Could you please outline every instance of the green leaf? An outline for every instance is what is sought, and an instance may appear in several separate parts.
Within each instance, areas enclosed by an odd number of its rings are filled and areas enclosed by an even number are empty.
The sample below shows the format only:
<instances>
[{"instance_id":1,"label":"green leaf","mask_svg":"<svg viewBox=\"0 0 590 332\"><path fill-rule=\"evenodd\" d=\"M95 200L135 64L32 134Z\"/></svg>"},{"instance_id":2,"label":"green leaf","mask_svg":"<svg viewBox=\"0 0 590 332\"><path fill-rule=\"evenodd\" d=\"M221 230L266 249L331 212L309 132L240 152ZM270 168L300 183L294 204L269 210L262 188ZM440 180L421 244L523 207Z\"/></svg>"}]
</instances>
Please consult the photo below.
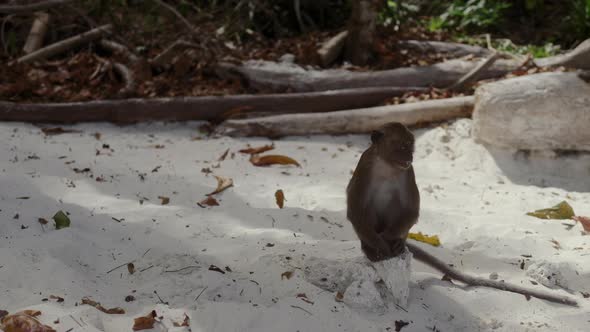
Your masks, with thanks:
<instances>
[{"instance_id":1,"label":"green leaf","mask_svg":"<svg viewBox=\"0 0 590 332\"><path fill-rule=\"evenodd\" d=\"M55 220L55 226L57 230L71 226L70 225L70 220L68 216L62 211L60 209L53 217L54 222Z\"/></svg>"},{"instance_id":2,"label":"green leaf","mask_svg":"<svg viewBox=\"0 0 590 332\"><path fill-rule=\"evenodd\" d=\"M575 214L573 208L565 201L563 201L558 204L550 208L537 210L533 212L528 212L527 215L536 217L542 219L571 219Z\"/></svg>"}]
</instances>

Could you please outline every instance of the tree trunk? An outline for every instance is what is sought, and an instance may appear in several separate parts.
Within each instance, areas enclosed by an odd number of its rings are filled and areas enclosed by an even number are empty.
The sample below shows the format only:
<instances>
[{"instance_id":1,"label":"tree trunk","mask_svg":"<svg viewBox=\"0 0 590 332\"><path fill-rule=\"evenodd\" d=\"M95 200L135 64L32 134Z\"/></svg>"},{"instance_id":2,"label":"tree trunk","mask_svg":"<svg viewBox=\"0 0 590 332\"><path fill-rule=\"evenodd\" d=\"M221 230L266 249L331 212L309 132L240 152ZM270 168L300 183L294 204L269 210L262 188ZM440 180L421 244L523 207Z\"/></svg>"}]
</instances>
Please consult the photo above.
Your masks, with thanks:
<instances>
[{"instance_id":1,"label":"tree trunk","mask_svg":"<svg viewBox=\"0 0 590 332\"><path fill-rule=\"evenodd\" d=\"M347 40L345 58L353 64L360 66L366 65L371 56L378 12L382 1L376 0L354 0L352 3L352 11L348 26L348 30L349 34Z\"/></svg>"}]
</instances>

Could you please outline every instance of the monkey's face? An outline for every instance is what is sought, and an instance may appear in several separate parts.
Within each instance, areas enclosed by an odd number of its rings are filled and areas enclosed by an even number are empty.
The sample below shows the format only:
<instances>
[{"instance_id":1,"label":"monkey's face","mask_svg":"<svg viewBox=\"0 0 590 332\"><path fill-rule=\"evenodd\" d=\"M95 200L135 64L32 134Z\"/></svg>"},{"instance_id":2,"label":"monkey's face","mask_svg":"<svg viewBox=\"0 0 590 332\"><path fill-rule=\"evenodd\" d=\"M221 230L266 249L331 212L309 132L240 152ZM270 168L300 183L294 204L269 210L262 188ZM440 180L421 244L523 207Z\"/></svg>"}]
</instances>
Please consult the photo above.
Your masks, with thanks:
<instances>
[{"instance_id":1,"label":"monkey's face","mask_svg":"<svg viewBox=\"0 0 590 332\"><path fill-rule=\"evenodd\" d=\"M392 165L398 168L407 169L412 165L414 148L414 136L402 123L393 122L388 124L387 124L380 129L372 132L371 137L372 142L378 152L379 156Z\"/></svg>"}]
</instances>

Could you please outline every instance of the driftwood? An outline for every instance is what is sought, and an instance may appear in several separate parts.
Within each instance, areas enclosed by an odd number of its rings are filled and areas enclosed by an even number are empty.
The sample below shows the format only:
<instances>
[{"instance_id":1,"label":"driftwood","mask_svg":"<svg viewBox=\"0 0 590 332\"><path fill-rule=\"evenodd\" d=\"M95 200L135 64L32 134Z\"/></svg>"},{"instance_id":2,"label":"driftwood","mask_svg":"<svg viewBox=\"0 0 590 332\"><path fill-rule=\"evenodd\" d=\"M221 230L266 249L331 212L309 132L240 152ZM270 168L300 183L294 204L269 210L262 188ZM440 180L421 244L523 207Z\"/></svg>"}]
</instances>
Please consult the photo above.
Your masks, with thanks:
<instances>
[{"instance_id":1,"label":"driftwood","mask_svg":"<svg viewBox=\"0 0 590 332\"><path fill-rule=\"evenodd\" d=\"M320 62L323 67L326 67L336 60L341 53L344 47L348 35L348 31L343 31L338 34L322 44L321 48L317 52Z\"/></svg>"},{"instance_id":2,"label":"driftwood","mask_svg":"<svg viewBox=\"0 0 590 332\"><path fill-rule=\"evenodd\" d=\"M113 64L113 68L121 77L125 85L123 89L119 93L120 97L126 97L130 96L134 94L136 90L137 84L135 76L131 70L125 65L121 63L115 62Z\"/></svg>"},{"instance_id":3,"label":"driftwood","mask_svg":"<svg viewBox=\"0 0 590 332\"><path fill-rule=\"evenodd\" d=\"M325 70L307 70L295 64L279 63L264 61L248 61L240 65L228 63L220 63L217 67L217 74L224 78L237 78L246 81L251 87L261 89L269 89L273 91L315 91L384 86L402 87L407 86L445 88L454 83L477 66L477 62L456 59L429 66L400 68L391 70L364 72L353 72L341 69ZM490 67L480 72L479 79L487 79L500 77L520 67L520 61L499 59Z\"/></svg>"},{"instance_id":4,"label":"driftwood","mask_svg":"<svg viewBox=\"0 0 590 332\"><path fill-rule=\"evenodd\" d=\"M134 62L138 61L140 59L125 46L114 41L105 39L101 39L99 43L102 47L114 53L117 53L126 57L129 61Z\"/></svg>"},{"instance_id":5,"label":"driftwood","mask_svg":"<svg viewBox=\"0 0 590 332\"><path fill-rule=\"evenodd\" d=\"M571 68L589 70L590 68L590 39L587 39L579 45L574 49L564 54L543 58L533 60L535 64L540 67L548 67L563 66Z\"/></svg>"},{"instance_id":6,"label":"driftwood","mask_svg":"<svg viewBox=\"0 0 590 332\"><path fill-rule=\"evenodd\" d=\"M423 53L440 53L448 55L452 57L461 57L469 55L472 55L480 57L486 57L490 55L491 51L488 49L482 47L452 42L428 41L407 40L398 42L398 47L404 49L409 49Z\"/></svg>"},{"instance_id":7,"label":"driftwood","mask_svg":"<svg viewBox=\"0 0 590 332\"><path fill-rule=\"evenodd\" d=\"M43 40L45 37L50 19L50 14L43 12L37 12L36 17L32 24L31 29L24 45L23 50L26 54L28 54L39 49L43 44Z\"/></svg>"},{"instance_id":8,"label":"driftwood","mask_svg":"<svg viewBox=\"0 0 590 332\"><path fill-rule=\"evenodd\" d=\"M473 96L469 96L410 103L344 111L307 114L291 114L241 120L227 120L216 129L216 134L235 136L254 136L277 137L293 135L328 134L342 134L365 133L372 131L391 121L397 121L409 126L423 123L438 122L460 117L470 116L474 105L474 100Z\"/></svg>"},{"instance_id":9,"label":"driftwood","mask_svg":"<svg viewBox=\"0 0 590 332\"><path fill-rule=\"evenodd\" d=\"M57 123L99 122L103 121L124 124L145 121L221 120L235 113L242 113L259 112L279 114L285 113L324 112L374 106L393 96L398 96L408 91L426 91L420 88L401 89L385 87L304 93L252 95L214 96L175 98L134 99L93 101L89 102L28 104L5 102L0 102L0 121L15 121Z\"/></svg>"},{"instance_id":10,"label":"driftwood","mask_svg":"<svg viewBox=\"0 0 590 332\"><path fill-rule=\"evenodd\" d=\"M500 54L494 51L488 58L482 61L474 68L468 73L462 77L456 82L447 89L459 91L463 90L466 86L475 81L476 81L481 72L492 66L495 61L499 58Z\"/></svg>"},{"instance_id":11,"label":"driftwood","mask_svg":"<svg viewBox=\"0 0 590 332\"><path fill-rule=\"evenodd\" d=\"M71 0L47 0L45 1L40 1L40 2L23 5L0 5L0 14L11 14L30 13L36 11L40 11L48 9L57 6L65 4L73 1Z\"/></svg>"},{"instance_id":12,"label":"driftwood","mask_svg":"<svg viewBox=\"0 0 590 332\"><path fill-rule=\"evenodd\" d=\"M79 45L86 43L99 38L106 34L110 33L112 29L112 24L107 24L88 31L47 46L17 59L16 62L21 63L27 63L47 58L59 54Z\"/></svg>"}]
</instances>

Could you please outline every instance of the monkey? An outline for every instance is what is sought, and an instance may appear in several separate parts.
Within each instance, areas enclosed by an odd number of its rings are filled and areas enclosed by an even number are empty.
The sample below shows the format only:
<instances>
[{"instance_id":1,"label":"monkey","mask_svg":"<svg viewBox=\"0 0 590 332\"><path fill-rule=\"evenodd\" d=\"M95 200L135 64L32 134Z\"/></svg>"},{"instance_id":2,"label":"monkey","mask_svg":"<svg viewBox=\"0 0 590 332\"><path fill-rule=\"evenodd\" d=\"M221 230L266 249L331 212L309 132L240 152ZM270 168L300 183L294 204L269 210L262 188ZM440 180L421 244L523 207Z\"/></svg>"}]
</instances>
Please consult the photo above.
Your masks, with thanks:
<instances>
[{"instance_id":1,"label":"monkey","mask_svg":"<svg viewBox=\"0 0 590 332\"><path fill-rule=\"evenodd\" d=\"M508 283L471 276L453 268L407 239L410 229L418 222L420 203L420 197L412 164L414 151L415 139L411 131L400 122L392 122L371 133L371 146L363 152L346 189L347 217L361 243L361 250L370 261L377 262L396 257L408 249L416 259L446 275L451 279L460 281L470 286L488 287L521 294L568 305L577 306L577 302L569 297L549 294Z\"/></svg>"}]
</instances>

